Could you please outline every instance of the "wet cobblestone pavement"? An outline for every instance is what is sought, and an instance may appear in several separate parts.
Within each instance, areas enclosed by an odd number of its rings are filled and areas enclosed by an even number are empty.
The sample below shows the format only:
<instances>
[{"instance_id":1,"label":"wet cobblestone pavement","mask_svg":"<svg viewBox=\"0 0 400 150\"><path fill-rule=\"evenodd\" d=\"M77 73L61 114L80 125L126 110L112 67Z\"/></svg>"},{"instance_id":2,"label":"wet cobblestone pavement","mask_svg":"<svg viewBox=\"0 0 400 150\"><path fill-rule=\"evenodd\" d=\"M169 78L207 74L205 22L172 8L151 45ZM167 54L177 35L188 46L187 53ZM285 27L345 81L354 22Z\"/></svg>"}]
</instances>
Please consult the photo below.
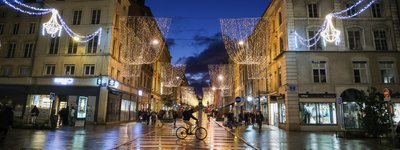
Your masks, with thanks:
<instances>
[{"instance_id":1,"label":"wet cobblestone pavement","mask_svg":"<svg viewBox=\"0 0 400 150\"><path fill-rule=\"evenodd\" d=\"M11 130L6 140L0 143L0 150L16 150L25 149L29 150L36 149L54 150L75 149L91 149L102 150L119 149L123 150L132 149L219 149L260 149L321 150L347 149L352 150L360 150L393 149L380 143L378 139L358 139L338 138L335 133L317 132L291 132L285 131L273 126L264 126L261 132L251 126L241 126L234 130L230 130L220 126L221 122L209 121L203 121L202 126L208 130L208 137L203 141L197 140L192 135L183 140L176 139L175 132L176 128L173 128L171 124L167 124L162 127L149 126L139 123L131 123L109 126L100 125L94 126L86 126L85 128L65 127L55 131L45 130L38 130L16 129ZM178 126L184 125L180 120Z\"/></svg>"}]
</instances>

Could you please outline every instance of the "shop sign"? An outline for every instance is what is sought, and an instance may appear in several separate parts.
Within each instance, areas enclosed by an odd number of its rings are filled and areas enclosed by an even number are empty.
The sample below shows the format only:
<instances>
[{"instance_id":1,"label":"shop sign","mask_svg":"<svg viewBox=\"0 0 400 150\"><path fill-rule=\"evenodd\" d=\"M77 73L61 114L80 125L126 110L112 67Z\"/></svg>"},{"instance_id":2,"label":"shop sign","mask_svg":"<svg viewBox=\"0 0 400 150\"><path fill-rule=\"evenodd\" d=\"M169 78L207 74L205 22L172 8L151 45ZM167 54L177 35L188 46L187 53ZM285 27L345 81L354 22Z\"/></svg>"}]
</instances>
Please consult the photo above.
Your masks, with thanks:
<instances>
[{"instance_id":1,"label":"shop sign","mask_svg":"<svg viewBox=\"0 0 400 150\"><path fill-rule=\"evenodd\" d=\"M338 100L338 104L342 104L343 100L342 102L342 97L339 97Z\"/></svg>"},{"instance_id":2,"label":"shop sign","mask_svg":"<svg viewBox=\"0 0 400 150\"><path fill-rule=\"evenodd\" d=\"M299 97L302 98L336 98L336 94L299 94Z\"/></svg>"},{"instance_id":3,"label":"shop sign","mask_svg":"<svg viewBox=\"0 0 400 150\"><path fill-rule=\"evenodd\" d=\"M292 85L289 86L289 91L296 91L296 86Z\"/></svg>"},{"instance_id":4,"label":"shop sign","mask_svg":"<svg viewBox=\"0 0 400 150\"><path fill-rule=\"evenodd\" d=\"M50 100L54 100L56 95L55 93L50 93Z\"/></svg>"},{"instance_id":5,"label":"shop sign","mask_svg":"<svg viewBox=\"0 0 400 150\"><path fill-rule=\"evenodd\" d=\"M73 78L54 78L53 82L57 84L66 85L68 85L73 84L74 80Z\"/></svg>"},{"instance_id":6,"label":"shop sign","mask_svg":"<svg viewBox=\"0 0 400 150\"><path fill-rule=\"evenodd\" d=\"M117 81L113 80L109 80L108 85L108 86L112 87L117 88L119 87L119 83Z\"/></svg>"}]
</instances>

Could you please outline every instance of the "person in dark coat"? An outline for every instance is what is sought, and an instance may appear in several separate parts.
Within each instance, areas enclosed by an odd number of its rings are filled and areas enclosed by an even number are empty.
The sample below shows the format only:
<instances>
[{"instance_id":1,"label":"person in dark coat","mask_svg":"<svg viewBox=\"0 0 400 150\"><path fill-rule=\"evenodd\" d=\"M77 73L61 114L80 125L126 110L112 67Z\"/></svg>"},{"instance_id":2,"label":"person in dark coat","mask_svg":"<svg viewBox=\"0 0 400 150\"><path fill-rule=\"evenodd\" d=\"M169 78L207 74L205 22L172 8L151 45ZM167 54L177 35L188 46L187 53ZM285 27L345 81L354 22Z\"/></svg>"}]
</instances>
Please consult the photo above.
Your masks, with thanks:
<instances>
[{"instance_id":1,"label":"person in dark coat","mask_svg":"<svg viewBox=\"0 0 400 150\"><path fill-rule=\"evenodd\" d=\"M6 138L8 131L12 126L13 125L13 121L14 113L11 106L5 106L3 110L0 113L0 141L2 141Z\"/></svg>"},{"instance_id":2,"label":"person in dark coat","mask_svg":"<svg viewBox=\"0 0 400 150\"><path fill-rule=\"evenodd\" d=\"M39 115L39 110L36 105L31 109L30 113L31 113L32 124L36 124L36 120Z\"/></svg>"},{"instance_id":3,"label":"person in dark coat","mask_svg":"<svg viewBox=\"0 0 400 150\"><path fill-rule=\"evenodd\" d=\"M264 119L264 117L262 113L260 112L262 111L257 111L256 120L256 121L259 126L259 130L261 133L262 122Z\"/></svg>"},{"instance_id":4,"label":"person in dark coat","mask_svg":"<svg viewBox=\"0 0 400 150\"><path fill-rule=\"evenodd\" d=\"M178 116L178 113L174 110L172 110L172 114L173 118L174 128L176 128L176 120Z\"/></svg>"},{"instance_id":5,"label":"person in dark coat","mask_svg":"<svg viewBox=\"0 0 400 150\"><path fill-rule=\"evenodd\" d=\"M247 112L245 112L244 117L245 122L245 126L247 126L249 123L249 113Z\"/></svg>"}]
</instances>

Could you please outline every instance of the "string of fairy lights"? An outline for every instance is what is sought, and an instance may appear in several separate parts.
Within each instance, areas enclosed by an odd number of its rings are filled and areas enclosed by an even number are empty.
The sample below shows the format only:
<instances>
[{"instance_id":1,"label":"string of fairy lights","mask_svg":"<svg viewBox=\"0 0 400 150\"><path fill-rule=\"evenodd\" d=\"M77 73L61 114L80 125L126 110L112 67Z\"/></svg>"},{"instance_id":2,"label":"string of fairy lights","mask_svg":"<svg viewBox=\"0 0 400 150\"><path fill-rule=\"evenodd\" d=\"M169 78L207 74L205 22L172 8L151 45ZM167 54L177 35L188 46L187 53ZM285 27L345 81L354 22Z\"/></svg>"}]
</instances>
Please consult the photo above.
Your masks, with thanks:
<instances>
[{"instance_id":1,"label":"string of fairy lights","mask_svg":"<svg viewBox=\"0 0 400 150\"><path fill-rule=\"evenodd\" d=\"M302 45L307 47L311 47L315 46L318 42L322 38L324 46L326 46L327 42L332 43L333 43L338 46L341 40L340 37L341 32L334 27L332 20L333 18L338 19L349 19L359 15L369 8L376 2L379 0L372 0L365 4L365 6L355 12L348 13L350 12L348 11L354 11L356 7L361 5L366 0L360 0L343 10L326 15L325 19L320 28L313 36L313 37L308 38L304 38L296 32L294 32L295 38L295 45L297 49L299 47L298 44L299 43Z\"/></svg>"},{"instance_id":2,"label":"string of fairy lights","mask_svg":"<svg viewBox=\"0 0 400 150\"><path fill-rule=\"evenodd\" d=\"M60 37L63 29L67 34L77 42L87 42L91 40L98 40L97 44L100 44L100 37L102 32L102 28L101 27L91 34L85 35L81 35L75 32L71 29L60 15L57 9L53 8L39 8L27 5L17 0L13 0L11 1L7 0L3 0L1 1L15 10L19 11L19 12L31 15L43 15L51 13L52 15L48 21L44 23L43 22L42 33L44 35L48 34L49 35L53 38L58 37Z\"/></svg>"}]
</instances>

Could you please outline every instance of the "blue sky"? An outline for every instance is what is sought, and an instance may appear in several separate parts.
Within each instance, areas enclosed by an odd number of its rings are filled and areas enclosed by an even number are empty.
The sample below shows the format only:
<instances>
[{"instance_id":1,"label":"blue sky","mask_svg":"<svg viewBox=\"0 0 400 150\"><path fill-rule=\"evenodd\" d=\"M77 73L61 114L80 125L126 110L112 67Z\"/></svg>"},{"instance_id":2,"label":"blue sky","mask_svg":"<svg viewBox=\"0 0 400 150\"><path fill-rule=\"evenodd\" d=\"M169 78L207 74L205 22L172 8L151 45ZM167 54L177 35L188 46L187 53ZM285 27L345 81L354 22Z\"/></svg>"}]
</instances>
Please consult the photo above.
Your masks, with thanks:
<instances>
[{"instance_id":1,"label":"blue sky","mask_svg":"<svg viewBox=\"0 0 400 150\"><path fill-rule=\"evenodd\" d=\"M267 7L271 0L146 0L146 5L150 7L155 17L163 17L172 18L172 23L170 27L169 33L167 38L169 42L169 48L172 58L172 63L187 64L186 75L190 84L196 88L196 93L198 93L202 86L206 86L208 78L207 64L215 64L224 63L228 59L220 33L220 28L219 19L224 18L247 18L260 17Z\"/></svg>"}]
</instances>

